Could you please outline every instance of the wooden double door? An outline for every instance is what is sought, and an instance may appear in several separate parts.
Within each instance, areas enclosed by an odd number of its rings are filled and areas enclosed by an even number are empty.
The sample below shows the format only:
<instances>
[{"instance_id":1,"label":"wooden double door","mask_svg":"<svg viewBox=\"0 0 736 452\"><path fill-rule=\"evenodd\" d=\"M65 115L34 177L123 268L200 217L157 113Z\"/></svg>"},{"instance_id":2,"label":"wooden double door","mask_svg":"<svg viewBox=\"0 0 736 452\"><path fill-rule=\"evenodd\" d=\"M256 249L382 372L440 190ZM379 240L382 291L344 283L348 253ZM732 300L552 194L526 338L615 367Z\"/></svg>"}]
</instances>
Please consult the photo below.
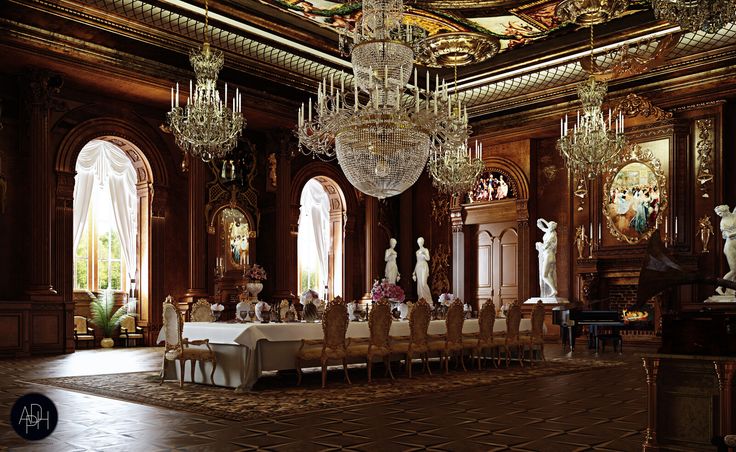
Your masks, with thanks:
<instances>
[{"instance_id":1,"label":"wooden double door","mask_svg":"<svg viewBox=\"0 0 736 452\"><path fill-rule=\"evenodd\" d=\"M491 298L498 309L505 304L510 304L518 299L518 270L519 266L518 245L518 231L516 222L503 222L499 223L480 224L478 228L477 244L478 272L478 285L477 289L478 307L480 308L487 299Z\"/></svg>"}]
</instances>

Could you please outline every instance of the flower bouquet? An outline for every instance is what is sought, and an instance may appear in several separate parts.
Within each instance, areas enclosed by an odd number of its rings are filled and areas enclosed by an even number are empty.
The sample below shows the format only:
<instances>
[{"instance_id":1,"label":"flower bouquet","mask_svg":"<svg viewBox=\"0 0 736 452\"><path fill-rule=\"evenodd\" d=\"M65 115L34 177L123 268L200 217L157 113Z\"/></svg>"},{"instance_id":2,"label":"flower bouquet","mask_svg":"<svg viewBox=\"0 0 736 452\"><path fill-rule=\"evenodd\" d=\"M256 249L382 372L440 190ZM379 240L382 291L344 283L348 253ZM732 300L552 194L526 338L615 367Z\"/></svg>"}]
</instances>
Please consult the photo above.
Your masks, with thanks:
<instances>
[{"instance_id":1,"label":"flower bouquet","mask_svg":"<svg viewBox=\"0 0 736 452\"><path fill-rule=\"evenodd\" d=\"M439 296L438 301L438 302L441 306L448 307L452 304L453 301L457 299L457 298L454 294L450 293L444 293Z\"/></svg>"},{"instance_id":2,"label":"flower bouquet","mask_svg":"<svg viewBox=\"0 0 736 452\"><path fill-rule=\"evenodd\" d=\"M210 306L213 315L215 319L215 321L218 321L224 308L224 305L217 303L215 303Z\"/></svg>"},{"instance_id":3,"label":"flower bouquet","mask_svg":"<svg viewBox=\"0 0 736 452\"><path fill-rule=\"evenodd\" d=\"M262 281L267 279L267 274L264 268L257 264L253 264L247 268L247 269L244 273L244 277L245 277L252 281Z\"/></svg>"},{"instance_id":4,"label":"flower bouquet","mask_svg":"<svg viewBox=\"0 0 736 452\"><path fill-rule=\"evenodd\" d=\"M403 302L405 299L405 295L403 289L399 286L388 281L389 280L385 278L380 281L375 280L371 292L371 297L374 302L376 302L383 298L386 298L391 301L396 302Z\"/></svg>"}]
</instances>

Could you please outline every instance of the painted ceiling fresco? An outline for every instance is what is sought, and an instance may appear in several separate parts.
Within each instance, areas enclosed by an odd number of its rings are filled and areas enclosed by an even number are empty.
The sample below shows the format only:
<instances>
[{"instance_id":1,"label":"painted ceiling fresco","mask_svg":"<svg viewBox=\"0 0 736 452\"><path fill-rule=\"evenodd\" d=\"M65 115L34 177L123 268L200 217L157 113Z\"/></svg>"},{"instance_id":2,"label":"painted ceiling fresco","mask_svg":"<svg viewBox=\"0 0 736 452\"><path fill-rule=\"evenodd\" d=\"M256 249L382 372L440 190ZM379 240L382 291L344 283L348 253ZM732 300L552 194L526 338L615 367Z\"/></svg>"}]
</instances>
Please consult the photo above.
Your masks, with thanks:
<instances>
[{"instance_id":1,"label":"painted ceiling fresco","mask_svg":"<svg viewBox=\"0 0 736 452\"><path fill-rule=\"evenodd\" d=\"M553 13L557 4L557 0L537 0L526 3L520 1L516 7L500 10L495 8L491 14L486 10L464 10L463 14L448 10L436 10L416 2L408 6L404 18L404 23L411 26L419 27L425 30L429 36L449 32L474 32L491 35L499 38L502 51L527 44L545 37L562 25ZM260 0L261 3L267 4L312 21L326 28L341 28L352 29L361 14L361 3L323 0Z\"/></svg>"}]
</instances>

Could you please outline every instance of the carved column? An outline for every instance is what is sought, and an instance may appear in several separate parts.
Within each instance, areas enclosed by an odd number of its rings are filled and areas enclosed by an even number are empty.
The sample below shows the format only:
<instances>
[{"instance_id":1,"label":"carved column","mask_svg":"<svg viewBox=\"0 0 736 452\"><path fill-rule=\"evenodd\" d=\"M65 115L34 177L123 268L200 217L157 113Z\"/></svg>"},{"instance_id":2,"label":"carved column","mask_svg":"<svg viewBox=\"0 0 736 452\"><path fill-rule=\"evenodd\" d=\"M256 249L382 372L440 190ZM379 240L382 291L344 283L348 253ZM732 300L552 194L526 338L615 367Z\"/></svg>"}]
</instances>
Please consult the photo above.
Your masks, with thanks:
<instances>
[{"instance_id":1,"label":"carved column","mask_svg":"<svg viewBox=\"0 0 736 452\"><path fill-rule=\"evenodd\" d=\"M162 326L162 304L168 294L165 282L166 217L167 191L162 187L154 187L154 193L151 208L150 235L150 243L147 249L151 252L146 264L141 256L141 273L138 287L141 318L141 323L148 322L146 345L153 345ZM150 287L150 295L146 298L145 293ZM150 276L150 281L145 278L146 273Z\"/></svg>"},{"instance_id":2,"label":"carved column","mask_svg":"<svg viewBox=\"0 0 736 452\"><path fill-rule=\"evenodd\" d=\"M377 272L378 262L376 262L376 250L379 245L378 234L378 199L374 197L365 195L365 200L365 257L364 294L363 299L370 300L370 294L374 279L382 277L383 271Z\"/></svg>"},{"instance_id":3,"label":"carved column","mask_svg":"<svg viewBox=\"0 0 736 452\"><path fill-rule=\"evenodd\" d=\"M22 79L24 91L24 101L26 117L26 140L31 162L31 197L29 205L31 212L31 241L30 245L31 265L31 285L28 292L32 299L57 294L53 287L52 254L51 240L54 190L52 183L53 153L49 143L49 124L50 110L54 101L53 96L59 93L63 81L60 75L43 71L33 71Z\"/></svg>"},{"instance_id":4,"label":"carved column","mask_svg":"<svg viewBox=\"0 0 736 452\"><path fill-rule=\"evenodd\" d=\"M73 319L74 315L73 278L74 271L73 264L73 204L74 174L66 172L57 172L57 180L54 235L54 253L55 257L52 261L54 268L54 280L56 284L56 288L65 305L65 314L64 319L65 331L70 333L65 334L64 352L71 352L76 348L72 332L74 328Z\"/></svg>"},{"instance_id":5,"label":"carved column","mask_svg":"<svg viewBox=\"0 0 736 452\"><path fill-rule=\"evenodd\" d=\"M452 289L455 295L462 300L469 301L465 297L465 241L463 229L462 208L452 207L450 214L450 218L452 230Z\"/></svg>"},{"instance_id":6,"label":"carved column","mask_svg":"<svg viewBox=\"0 0 736 452\"><path fill-rule=\"evenodd\" d=\"M719 431L719 436L723 437L734 433L732 419L734 408L732 401L732 388L734 376L736 372L736 362L732 361L714 361L714 366L718 382L719 390L719 399L720 411L719 416L720 420Z\"/></svg>"},{"instance_id":7,"label":"carved column","mask_svg":"<svg viewBox=\"0 0 736 452\"><path fill-rule=\"evenodd\" d=\"M657 378L659 363L659 358L645 357L641 359L646 373L648 417L647 428L644 435L644 441L642 445L642 450L646 452L659 450L656 437L657 431Z\"/></svg>"},{"instance_id":8,"label":"carved column","mask_svg":"<svg viewBox=\"0 0 736 452\"><path fill-rule=\"evenodd\" d=\"M354 271L358 268L357 262L359 258L356 245L355 235L356 229L356 224L355 213L348 213L344 228L344 269L343 273L344 277L344 292L343 297L350 300L354 299L359 291L354 285L352 276L348 277Z\"/></svg>"},{"instance_id":9,"label":"carved column","mask_svg":"<svg viewBox=\"0 0 736 452\"><path fill-rule=\"evenodd\" d=\"M531 247L531 240L529 228L529 217L528 200L521 199L516 201L517 215L518 241L518 250L517 255L519 256L518 269L519 274L518 285L518 301L522 303L531 297L531 262L533 253L530 251Z\"/></svg>"},{"instance_id":10,"label":"carved column","mask_svg":"<svg viewBox=\"0 0 736 452\"><path fill-rule=\"evenodd\" d=\"M410 300L416 300L416 285L412 279L412 275L415 263L416 240L413 236L413 189L404 191L400 196L399 239L398 237L399 256L398 263L401 276L400 285L404 289L406 298Z\"/></svg>"},{"instance_id":11,"label":"carved column","mask_svg":"<svg viewBox=\"0 0 736 452\"><path fill-rule=\"evenodd\" d=\"M297 257L297 244L299 205L292 205L291 194L291 164L293 143L290 136L284 134L278 141L279 148L277 169L279 182L276 195L276 229L275 234L276 240L273 251L276 257L274 267L272 272L274 280L272 299L277 300L288 298L292 292L298 288L296 261ZM293 255L293 260L288 258Z\"/></svg>"},{"instance_id":12,"label":"carved column","mask_svg":"<svg viewBox=\"0 0 736 452\"><path fill-rule=\"evenodd\" d=\"M206 243L207 239L204 208L206 200L205 179L205 165L200 159L190 159L190 164L188 172L188 220L189 228L188 240L189 254L188 267L188 289L179 307L183 311L188 310L188 305L192 303L198 298L207 296L206 274L207 268Z\"/></svg>"}]
</instances>

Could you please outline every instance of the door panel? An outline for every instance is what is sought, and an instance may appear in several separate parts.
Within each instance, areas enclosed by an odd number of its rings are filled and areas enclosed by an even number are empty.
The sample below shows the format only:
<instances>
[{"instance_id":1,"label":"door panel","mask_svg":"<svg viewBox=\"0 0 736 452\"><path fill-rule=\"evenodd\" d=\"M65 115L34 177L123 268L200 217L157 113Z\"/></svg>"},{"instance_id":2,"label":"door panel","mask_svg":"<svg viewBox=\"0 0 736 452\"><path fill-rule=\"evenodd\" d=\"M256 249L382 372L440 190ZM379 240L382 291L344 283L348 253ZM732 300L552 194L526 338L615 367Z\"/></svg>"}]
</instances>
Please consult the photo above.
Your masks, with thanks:
<instances>
[{"instance_id":1,"label":"door panel","mask_svg":"<svg viewBox=\"0 0 736 452\"><path fill-rule=\"evenodd\" d=\"M514 302L518 297L518 239L516 227L516 223L509 222L479 225L478 246L478 307L482 306L486 299L492 298L498 310L504 304Z\"/></svg>"}]
</instances>

